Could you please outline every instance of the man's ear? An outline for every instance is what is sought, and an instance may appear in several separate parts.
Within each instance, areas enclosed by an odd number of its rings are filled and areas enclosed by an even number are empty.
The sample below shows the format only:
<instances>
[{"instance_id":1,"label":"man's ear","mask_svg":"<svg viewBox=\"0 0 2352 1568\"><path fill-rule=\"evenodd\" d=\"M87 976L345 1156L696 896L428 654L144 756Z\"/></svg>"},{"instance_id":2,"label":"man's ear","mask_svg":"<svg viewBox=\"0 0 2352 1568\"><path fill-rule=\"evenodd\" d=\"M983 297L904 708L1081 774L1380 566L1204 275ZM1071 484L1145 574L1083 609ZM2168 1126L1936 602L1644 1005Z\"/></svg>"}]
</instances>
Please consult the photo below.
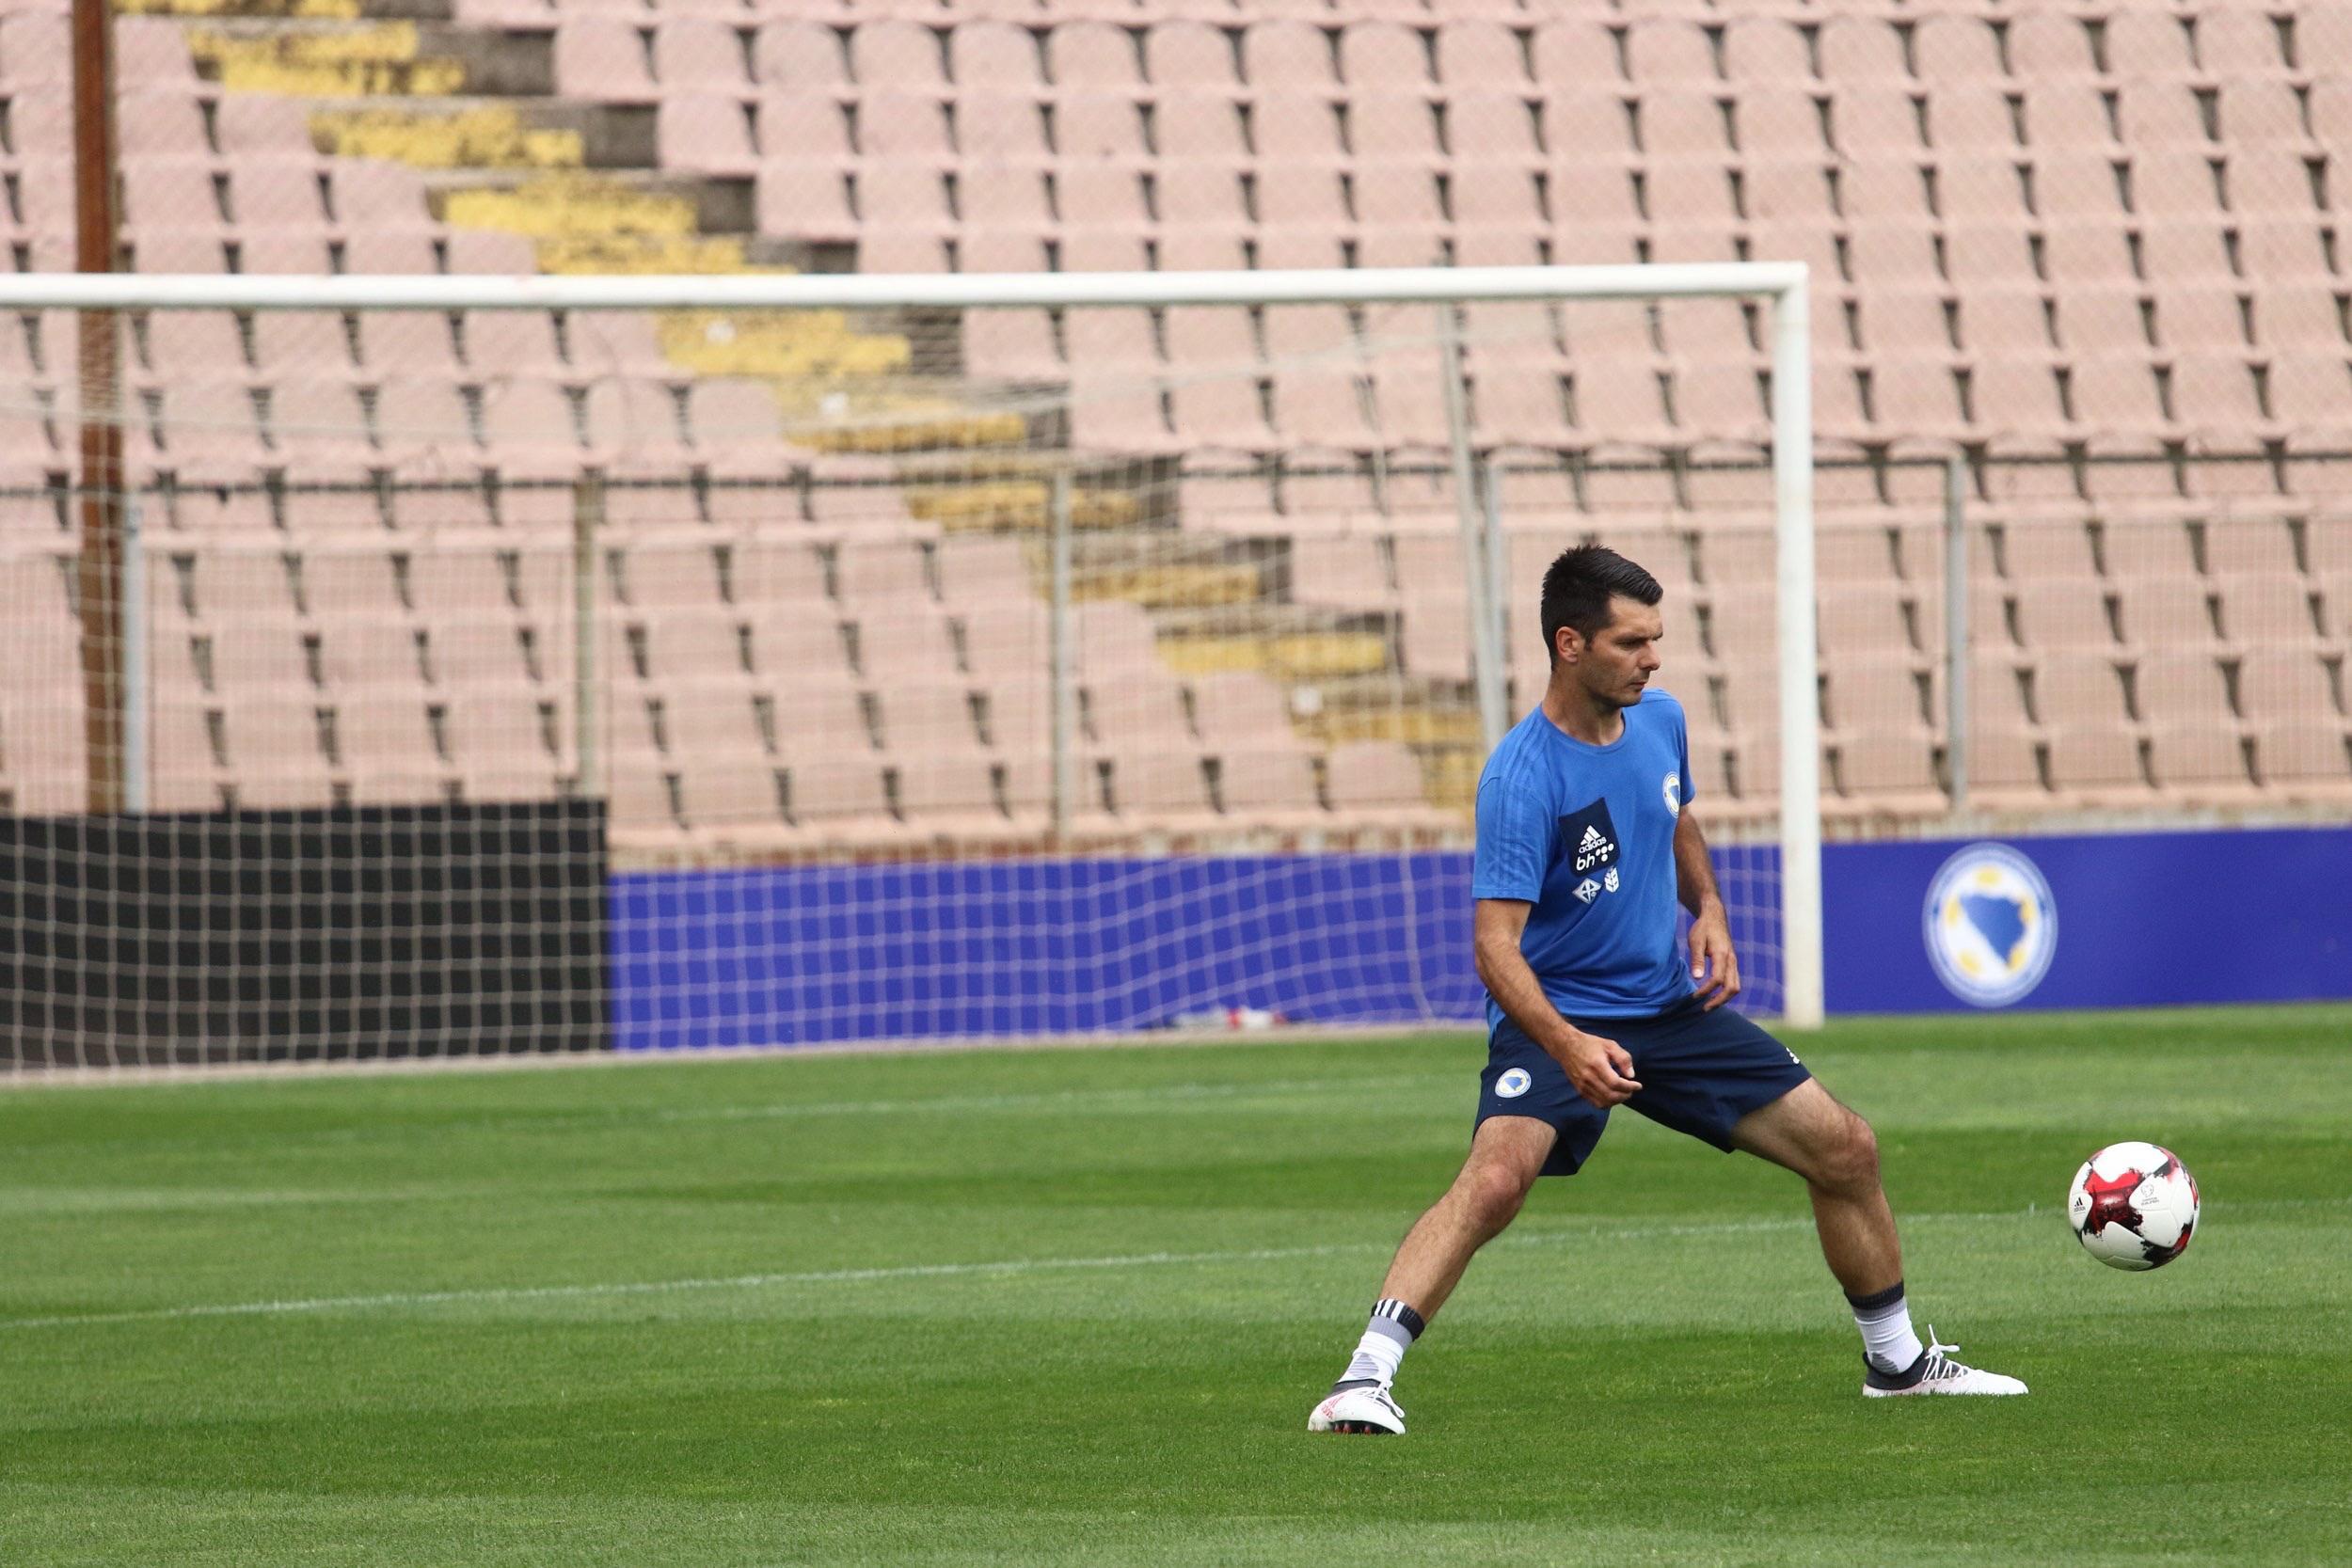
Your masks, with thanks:
<instances>
[{"instance_id":1,"label":"man's ear","mask_svg":"<svg viewBox=\"0 0 2352 1568\"><path fill-rule=\"evenodd\" d=\"M1563 626L1555 636L1554 651L1563 662L1577 663L1584 641L1576 628L1570 626Z\"/></svg>"}]
</instances>

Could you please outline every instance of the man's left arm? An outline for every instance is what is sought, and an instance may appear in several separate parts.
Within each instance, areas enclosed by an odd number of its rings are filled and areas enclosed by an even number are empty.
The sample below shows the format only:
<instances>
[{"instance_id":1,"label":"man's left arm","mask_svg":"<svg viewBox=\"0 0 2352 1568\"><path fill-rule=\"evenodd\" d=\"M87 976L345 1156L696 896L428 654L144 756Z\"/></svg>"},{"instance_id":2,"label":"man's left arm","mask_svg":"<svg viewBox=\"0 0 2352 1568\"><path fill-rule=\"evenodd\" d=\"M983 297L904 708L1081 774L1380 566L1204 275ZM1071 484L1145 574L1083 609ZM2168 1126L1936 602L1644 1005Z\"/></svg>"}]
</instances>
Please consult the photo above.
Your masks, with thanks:
<instances>
[{"instance_id":1,"label":"man's left arm","mask_svg":"<svg viewBox=\"0 0 2352 1568\"><path fill-rule=\"evenodd\" d=\"M1686 804L1680 813L1675 832L1674 846L1679 900L1694 918L1690 936L1692 979L1708 1011L1738 995L1741 989L1737 961L1729 936L1727 916L1714 879L1709 854L1692 810Z\"/></svg>"}]
</instances>

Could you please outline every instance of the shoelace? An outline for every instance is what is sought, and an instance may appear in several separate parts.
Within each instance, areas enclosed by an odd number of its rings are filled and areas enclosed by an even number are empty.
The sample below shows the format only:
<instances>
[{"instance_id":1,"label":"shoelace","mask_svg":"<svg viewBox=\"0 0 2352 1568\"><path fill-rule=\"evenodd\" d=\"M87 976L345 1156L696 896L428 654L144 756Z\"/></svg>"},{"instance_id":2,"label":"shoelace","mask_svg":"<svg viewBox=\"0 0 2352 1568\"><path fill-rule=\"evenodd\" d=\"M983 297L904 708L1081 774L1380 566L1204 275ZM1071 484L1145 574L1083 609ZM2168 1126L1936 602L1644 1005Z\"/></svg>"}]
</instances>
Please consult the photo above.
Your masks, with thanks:
<instances>
[{"instance_id":1,"label":"shoelace","mask_svg":"<svg viewBox=\"0 0 2352 1568\"><path fill-rule=\"evenodd\" d=\"M1946 1344L1939 1341L1935 1330L1931 1323L1927 1349L1929 1363L1924 1375L1928 1378L1940 1378L1959 1375L1966 1370L1950 1357L1957 1355L1963 1348L1956 1344Z\"/></svg>"}]
</instances>

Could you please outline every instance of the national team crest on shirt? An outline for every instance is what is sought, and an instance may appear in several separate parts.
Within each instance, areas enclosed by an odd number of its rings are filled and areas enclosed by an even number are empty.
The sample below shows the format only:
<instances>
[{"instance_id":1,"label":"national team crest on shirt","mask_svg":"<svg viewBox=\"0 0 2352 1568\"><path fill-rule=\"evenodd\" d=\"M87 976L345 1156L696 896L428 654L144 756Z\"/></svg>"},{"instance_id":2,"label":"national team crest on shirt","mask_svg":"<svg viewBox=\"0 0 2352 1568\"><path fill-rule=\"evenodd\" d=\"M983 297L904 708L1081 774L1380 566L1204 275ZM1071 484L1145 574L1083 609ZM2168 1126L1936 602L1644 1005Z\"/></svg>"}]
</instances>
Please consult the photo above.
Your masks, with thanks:
<instances>
[{"instance_id":1,"label":"national team crest on shirt","mask_svg":"<svg viewBox=\"0 0 2352 1568\"><path fill-rule=\"evenodd\" d=\"M1664 776L1661 785L1661 796L1669 814L1678 818L1680 808L1681 782L1678 771L1670 770Z\"/></svg>"}]
</instances>

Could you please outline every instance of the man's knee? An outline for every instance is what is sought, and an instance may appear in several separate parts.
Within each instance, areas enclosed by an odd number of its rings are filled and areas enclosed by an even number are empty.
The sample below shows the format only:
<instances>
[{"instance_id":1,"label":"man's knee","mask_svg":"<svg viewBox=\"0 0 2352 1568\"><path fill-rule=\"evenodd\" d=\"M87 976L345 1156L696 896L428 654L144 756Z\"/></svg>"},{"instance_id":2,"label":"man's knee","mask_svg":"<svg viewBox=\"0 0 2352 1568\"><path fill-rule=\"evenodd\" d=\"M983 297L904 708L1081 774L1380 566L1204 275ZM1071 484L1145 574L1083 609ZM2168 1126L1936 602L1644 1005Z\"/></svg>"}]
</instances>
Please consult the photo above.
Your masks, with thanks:
<instances>
[{"instance_id":1,"label":"man's knee","mask_svg":"<svg viewBox=\"0 0 2352 1568\"><path fill-rule=\"evenodd\" d=\"M1514 1162L1499 1159L1473 1159L1457 1177L1454 1192L1470 1224L1490 1236L1499 1232L1510 1223L1523 1204L1531 1180L1529 1174Z\"/></svg>"},{"instance_id":2,"label":"man's knee","mask_svg":"<svg viewBox=\"0 0 2352 1568\"><path fill-rule=\"evenodd\" d=\"M1879 1152L1874 1132L1861 1116L1845 1111L1842 1123L1819 1152L1814 1179L1817 1185L1842 1195L1866 1194L1878 1186L1880 1178Z\"/></svg>"}]
</instances>

